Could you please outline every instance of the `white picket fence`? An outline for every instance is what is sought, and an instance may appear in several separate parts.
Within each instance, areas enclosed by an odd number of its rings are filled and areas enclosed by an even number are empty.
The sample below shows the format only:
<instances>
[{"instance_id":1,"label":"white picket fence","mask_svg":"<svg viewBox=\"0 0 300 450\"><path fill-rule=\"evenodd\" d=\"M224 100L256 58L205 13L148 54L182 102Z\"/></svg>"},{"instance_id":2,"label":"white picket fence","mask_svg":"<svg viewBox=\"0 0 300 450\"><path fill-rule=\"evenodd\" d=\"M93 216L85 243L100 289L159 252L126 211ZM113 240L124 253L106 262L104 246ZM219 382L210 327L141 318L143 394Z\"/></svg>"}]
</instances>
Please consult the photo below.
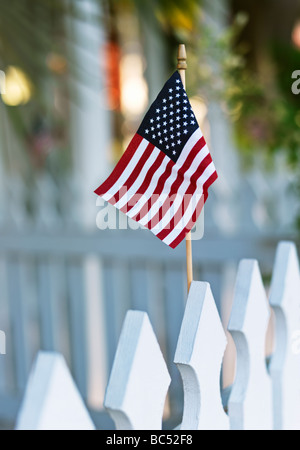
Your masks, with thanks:
<instances>
[{"instance_id":1,"label":"white picket fence","mask_svg":"<svg viewBox=\"0 0 300 450\"><path fill-rule=\"evenodd\" d=\"M224 352L227 344L226 337L209 284L204 282L193 281L187 301L174 361L182 377L184 392L184 407L182 421L177 428L183 430L241 430L300 429L300 274L296 248L293 243L283 242L278 246L271 287L269 302L265 290L257 260L242 260L237 277L234 300L228 329L234 340L237 353L237 367L235 380L228 401L228 411L224 411L221 399L220 374ZM164 359L147 314L140 311L128 311L123 326L105 397L104 405L115 422L116 429L161 430L165 402L171 379ZM95 428L62 357L58 354L40 353L33 367L15 429L84 429L91 430ZM265 351L266 334L272 308L275 316L275 348L267 369Z\"/></svg>"}]
</instances>

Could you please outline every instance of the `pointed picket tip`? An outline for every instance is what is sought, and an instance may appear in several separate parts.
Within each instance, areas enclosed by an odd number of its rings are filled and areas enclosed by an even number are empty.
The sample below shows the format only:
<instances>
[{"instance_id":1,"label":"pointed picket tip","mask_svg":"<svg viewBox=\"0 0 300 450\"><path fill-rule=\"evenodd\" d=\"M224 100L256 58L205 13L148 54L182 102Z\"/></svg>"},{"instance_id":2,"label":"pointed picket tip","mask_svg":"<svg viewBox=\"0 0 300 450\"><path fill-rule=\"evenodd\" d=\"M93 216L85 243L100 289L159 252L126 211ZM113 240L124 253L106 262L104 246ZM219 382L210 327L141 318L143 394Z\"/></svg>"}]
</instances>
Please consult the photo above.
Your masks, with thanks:
<instances>
[{"instance_id":1,"label":"pointed picket tip","mask_svg":"<svg viewBox=\"0 0 300 450\"><path fill-rule=\"evenodd\" d=\"M28 382L23 402L17 419L16 430L95 430L95 427L73 380L64 359L62 355L55 353L39 352L31 372Z\"/></svg>"},{"instance_id":2,"label":"pointed picket tip","mask_svg":"<svg viewBox=\"0 0 300 450\"><path fill-rule=\"evenodd\" d=\"M231 315L229 322L228 329L234 340L237 353L237 369L235 379L228 402L228 407L231 429L236 430L271 430L273 425L272 412L272 389L271 380L266 368L265 351L266 334L269 321L270 313L265 290L257 261L253 260L243 260L240 264L237 276L236 286Z\"/></svg>"},{"instance_id":3,"label":"pointed picket tip","mask_svg":"<svg viewBox=\"0 0 300 450\"><path fill-rule=\"evenodd\" d=\"M104 404L114 421L117 429L161 429L164 404L171 379L158 343L147 314L139 311L128 311L124 322L107 389Z\"/></svg>"},{"instance_id":4,"label":"pointed picket tip","mask_svg":"<svg viewBox=\"0 0 300 450\"><path fill-rule=\"evenodd\" d=\"M222 406L220 390L220 374L222 361L227 342L226 337L215 303L209 283L192 281L181 328L174 360L177 365L182 377L184 388L184 409L181 430L188 429L216 430L229 429L229 420Z\"/></svg>"},{"instance_id":5,"label":"pointed picket tip","mask_svg":"<svg viewBox=\"0 0 300 450\"><path fill-rule=\"evenodd\" d=\"M269 307L258 263L256 260L242 260L240 263L237 278L234 297L234 302L228 326L228 331L232 333L236 331L246 333L244 334L251 333L255 322L255 318L259 313L259 320L260 324L264 324L262 330L264 333L264 326L267 327L270 315Z\"/></svg>"},{"instance_id":6,"label":"pointed picket tip","mask_svg":"<svg viewBox=\"0 0 300 450\"><path fill-rule=\"evenodd\" d=\"M299 265L297 251L295 244L288 242L281 242L278 246L276 256L274 269L272 279L270 297L270 302L275 314L275 349L270 362L270 372L273 384L274 416L274 428L277 430L300 430L300 278Z\"/></svg>"},{"instance_id":7,"label":"pointed picket tip","mask_svg":"<svg viewBox=\"0 0 300 450\"><path fill-rule=\"evenodd\" d=\"M198 350L195 344L196 339L201 331L200 327L206 325L204 330L208 333L208 337L214 336L216 331L218 334L218 338L222 339L221 346L215 346L220 352L225 351L227 343L226 337L215 303L209 283L193 281L191 285L186 306L180 334L178 340L174 361L175 363L190 364L193 360L193 359L198 357ZM211 326L208 329L206 320L209 313Z\"/></svg>"},{"instance_id":8,"label":"pointed picket tip","mask_svg":"<svg viewBox=\"0 0 300 450\"><path fill-rule=\"evenodd\" d=\"M289 301L289 293L293 294L297 289L295 283L299 285L299 264L296 246L293 242L281 242L278 246L276 254L275 262L272 279L270 297L270 303L272 307L281 306Z\"/></svg>"}]
</instances>

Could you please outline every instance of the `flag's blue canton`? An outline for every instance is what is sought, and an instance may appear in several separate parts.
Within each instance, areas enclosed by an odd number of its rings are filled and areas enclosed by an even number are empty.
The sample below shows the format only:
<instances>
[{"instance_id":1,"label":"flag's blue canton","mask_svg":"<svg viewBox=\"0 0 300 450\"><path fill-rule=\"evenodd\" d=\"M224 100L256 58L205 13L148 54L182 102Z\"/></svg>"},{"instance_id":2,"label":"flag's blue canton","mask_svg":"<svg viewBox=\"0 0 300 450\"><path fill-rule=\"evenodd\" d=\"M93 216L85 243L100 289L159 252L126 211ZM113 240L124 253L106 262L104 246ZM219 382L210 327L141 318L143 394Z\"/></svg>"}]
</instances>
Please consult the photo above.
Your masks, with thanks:
<instances>
[{"instance_id":1,"label":"flag's blue canton","mask_svg":"<svg viewBox=\"0 0 300 450\"><path fill-rule=\"evenodd\" d=\"M183 86L179 73L175 72L165 85L152 105L146 115L137 133L150 142L166 154L176 163L186 142L199 126L198 124Z\"/></svg>"}]
</instances>

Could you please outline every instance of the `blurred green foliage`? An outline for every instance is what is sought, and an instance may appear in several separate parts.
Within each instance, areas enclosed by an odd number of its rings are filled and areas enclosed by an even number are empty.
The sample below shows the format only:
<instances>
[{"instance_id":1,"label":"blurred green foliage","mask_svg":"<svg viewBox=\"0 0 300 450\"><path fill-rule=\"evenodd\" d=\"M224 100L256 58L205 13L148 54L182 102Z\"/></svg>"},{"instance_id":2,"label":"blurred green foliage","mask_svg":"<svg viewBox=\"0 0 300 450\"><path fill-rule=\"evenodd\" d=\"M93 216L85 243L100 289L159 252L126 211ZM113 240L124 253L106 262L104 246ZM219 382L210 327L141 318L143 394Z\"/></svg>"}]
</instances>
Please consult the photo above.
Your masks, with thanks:
<instances>
[{"instance_id":1,"label":"blurred green foliage","mask_svg":"<svg viewBox=\"0 0 300 450\"><path fill-rule=\"evenodd\" d=\"M267 2L260 6L258 1L244 1L234 0L235 7L233 11L228 0L227 23L223 29L218 29L211 20L211 3L203 1L188 0L184 2L177 0L129 0L125 1L109 0L116 14L121 14L125 10L137 11L140 16L146 18L168 43L173 66L176 64L176 46L183 41L188 48L189 68L187 73L189 93L201 95L207 102L218 101L232 123L237 145L247 163L251 163L257 152L264 152L271 163L274 152L283 151L291 168L297 169L300 156L300 112L299 97L292 94L291 88L293 71L300 68L300 50L292 45L291 36L292 30L291 25L300 15L299 0L295 0L293 10L281 0L276 1L277 12L272 10L272 5ZM246 27L250 27L251 35L261 36L261 42L255 43L241 37ZM249 63L249 59L254 58L256 53L261 53L257 68ZM267 29L274 29L273 35L261 32L259 25ZM249 10L251 15L258 15L258 20L249 15Z\"/></svg>"},{"instance_id":2,"label":"blurred green foliage","mask_svg":"<svg viewBox=\"0 0 300 450\"><path fill-rule=\"evenodd\" d=\"M250 27L252 35L256 35L255 23L243 7L256 4L257 14L260 14L259 2L229 1L223 29L216 27L211 19L213 3L206 0L115 0L97 0L102 4L103 14L100 19L108 30L114 20L125 12L135 14L148 23L170 49L170 67L176 65L176 46L183 41L188 47L189 60L188 83L190 93L200 95L208 102L217 100L232 122L238 148L245 156L254 158L257 151L273 156L275 151L283 151L292 169L298 170L300 155L300 115L299 98L291 93L291 73L300 67L300 50L291 44L291 39L268 39L259 49L251 48L254 44L242 38L243 30ZM77 69L68 51L66 25L68 16L76 16L78 20L82 20L76 6L79 0L0 0L0 69L4 69L9 65L17 65L28 75L34 88L34 95L30 104L16 108L7 106L11 119L25 142L30 142L33 132L32 117L37 113L47 117L50 129L68 127L67 118L59 117L49 106L49 97L45 91L48 82L63 84L62 95L68 95L67 75L70 70L75 74ZM264 49L265 53L257 67L249 65L249 56ZM270 3L262 2L267 15L261 22L267 26L268 21L274 21L274 16L268 13L271 7ZM55 70L65 63L64 70ZM264 65L264 72L260 70L259 64ZM285 30L288 37L292 30ZM231 2L236 7L231 10ZM298 17L292 17L294 23Z\"/></svg>"}]
</instances>

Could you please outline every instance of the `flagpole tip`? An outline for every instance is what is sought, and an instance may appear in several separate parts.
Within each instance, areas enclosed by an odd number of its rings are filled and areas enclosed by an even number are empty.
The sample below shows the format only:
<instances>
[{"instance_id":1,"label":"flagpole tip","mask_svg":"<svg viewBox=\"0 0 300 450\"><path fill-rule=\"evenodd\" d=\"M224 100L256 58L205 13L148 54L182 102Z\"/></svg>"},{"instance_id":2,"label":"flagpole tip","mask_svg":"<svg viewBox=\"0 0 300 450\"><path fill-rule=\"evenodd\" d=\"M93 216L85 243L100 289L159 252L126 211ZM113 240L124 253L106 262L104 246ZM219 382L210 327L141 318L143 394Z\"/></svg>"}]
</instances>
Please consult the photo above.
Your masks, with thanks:
<instances>
[{"instance_id":1,"label":"flagpole tip","mask_svg":"<svg viewBox=\"0 0 300 450\"><path fill-rule=\"evenodd\" d=\"M177 58L178 60L177 69L180 70L186 70L187 68L187 64L186 62L187 58L186 49L184 44L180 44L178 48L178 54Z\"/></svg>"}]
</instances>

